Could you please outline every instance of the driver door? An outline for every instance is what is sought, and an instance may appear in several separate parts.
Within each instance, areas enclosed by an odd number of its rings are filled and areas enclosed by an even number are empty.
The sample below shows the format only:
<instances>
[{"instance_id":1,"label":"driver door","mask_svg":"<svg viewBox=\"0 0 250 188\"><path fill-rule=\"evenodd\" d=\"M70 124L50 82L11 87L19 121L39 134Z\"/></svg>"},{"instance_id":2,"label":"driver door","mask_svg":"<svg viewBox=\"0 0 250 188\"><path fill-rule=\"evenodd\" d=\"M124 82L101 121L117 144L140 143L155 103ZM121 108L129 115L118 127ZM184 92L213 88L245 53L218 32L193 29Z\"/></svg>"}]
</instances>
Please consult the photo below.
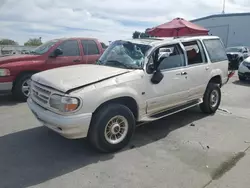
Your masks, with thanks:
<instances>
[{"instance_id":1,"label":"driver door","mask_svg":"<svg viewBox=\"0 0 250 188\"><path fill-rule=\"evenodd\" d=\"M63 41L57 48L59 48L61 49L63 53L61 55L54 57L49 57L47 61L47 65L46 65L48 69L60 67L65 66L81 64L84 62L80 53L79 45L77 40L65 40L67 41Z\"/></svg>"},{"instance_id":2,"label":"driver door","mask_svg":"<svg viewBox=\"0 0 250 188\"><path fill-rule=\"evenodd\" d=\"M185 73L186 67L186 63L184 53L179 44L172 44L174 45L169 45L161 47L155 51L149 61L149 63L159 64L158 68L161 72L163 74L163 78L158 84L154 84L151 82L152 74L147 75L148 90L147 92L149 97L147 100L147 114L151 115L164 110L170 109L185 103L188 99L188 90L189 90L187 82L187 76ZM172 50L168 55L164 55L160 54L162 52L161 48L168 48ZM154 62L153 57L162 56L163 58L158 59L157 63ZM159 55L155 55L156 52Z\"/></svg>"}]
</instances>

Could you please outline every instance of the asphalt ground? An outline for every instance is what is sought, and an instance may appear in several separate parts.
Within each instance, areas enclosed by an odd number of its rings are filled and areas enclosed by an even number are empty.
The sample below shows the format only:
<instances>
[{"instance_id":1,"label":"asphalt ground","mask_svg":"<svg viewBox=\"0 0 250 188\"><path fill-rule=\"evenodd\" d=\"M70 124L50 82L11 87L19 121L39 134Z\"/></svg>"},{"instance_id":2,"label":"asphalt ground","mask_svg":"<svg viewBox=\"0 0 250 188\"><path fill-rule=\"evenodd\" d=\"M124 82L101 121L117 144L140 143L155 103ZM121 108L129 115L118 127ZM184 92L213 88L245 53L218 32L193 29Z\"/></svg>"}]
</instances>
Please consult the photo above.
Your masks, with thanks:
<instances>
[{"instance_id":1,"label":"asphalt ground","mask_svg":"<svg viewBox=\"0 0 250 188\"><path fill-rule=\"evenodd\" d=\"M68 187L102 187L106 188L114 187L125 188L129 187L150 188L156 187L163 188L177 188L232 187L245 187L250 184L249 175L245 169L249 168L250 160L248 149L250 145L250 83L240 83L235 75L222 90L222 102L220 108L215 115L207 116L201 113L198 108L193 108L157 121L138 127L131 143L123 150L113 154L104 154L96 153L88 144L86 139L68 140L40 125L29 110L26 103L19 103L12 100L11 96L0 96L0 188L37 187L41 188Z\"/></svg>"}]
</instances>

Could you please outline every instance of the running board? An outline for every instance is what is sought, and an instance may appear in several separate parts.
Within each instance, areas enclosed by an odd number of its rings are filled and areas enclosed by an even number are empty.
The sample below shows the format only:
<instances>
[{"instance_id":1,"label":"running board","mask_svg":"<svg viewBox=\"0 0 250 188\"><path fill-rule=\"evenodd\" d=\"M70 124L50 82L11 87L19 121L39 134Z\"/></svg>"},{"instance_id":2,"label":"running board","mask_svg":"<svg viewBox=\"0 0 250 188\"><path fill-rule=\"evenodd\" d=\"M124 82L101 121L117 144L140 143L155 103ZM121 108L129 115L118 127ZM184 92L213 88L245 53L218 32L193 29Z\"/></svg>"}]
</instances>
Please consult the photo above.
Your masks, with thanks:
<instances>
[{"instance_id":1,"label":"running board","mask_svg":"<svg viewBox=\"0 0 250 188\"><path fill-rule=\"evenodd\" d=\"M202 103L203 102L202 99L199 99L194 101L184 104L186 105L183 105L173 108L163 111L160 112L152 115L148 117L145 117L141 119L141 122L148 122L157 120L168 116L182 111L198 105Z\"/></svg>"}]
</instances>

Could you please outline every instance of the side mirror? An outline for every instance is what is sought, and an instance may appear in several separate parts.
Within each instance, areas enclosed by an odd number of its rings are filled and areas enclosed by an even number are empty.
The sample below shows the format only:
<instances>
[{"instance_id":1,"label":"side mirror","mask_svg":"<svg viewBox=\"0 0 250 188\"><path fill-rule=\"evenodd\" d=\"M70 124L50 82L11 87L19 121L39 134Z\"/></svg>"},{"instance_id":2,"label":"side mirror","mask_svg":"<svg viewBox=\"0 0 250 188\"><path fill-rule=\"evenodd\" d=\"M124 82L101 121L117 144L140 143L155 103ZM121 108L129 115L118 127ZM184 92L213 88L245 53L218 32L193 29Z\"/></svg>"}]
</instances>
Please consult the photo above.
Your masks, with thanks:
<instances>
[{"instance_id":1,"label":"side mirror","mask_svg":"<svg viewBox=\"0 0 250 188\"><path fill-rule=\"evenodd\" d=\"M56 57L63 54L63 51L59 48L55 49L54 52L49 56L52 57Z\"/></svg>"},{"instance_id":2,"label":"side mirror","mask_svg":"<svg viewBox=\"0 0 250 188\"><path fill-rule=\"evenodd\" d=\"M151 79L151 81L153 84L157 84L160 83L164 76L160 70L156 70L156 71L153 75Z\"/></svg>"},{"instance_id":3,"label":"side mirror","mask_svg":"<svg viewBox=\"0 0 250 188\"><path fill-rule=\"evenodd\" d=\"M151 63L147 65L146 70L147 68L147 73L150 74L152 74L155 70L154 64Z\"/></svg>"}]
</instances>

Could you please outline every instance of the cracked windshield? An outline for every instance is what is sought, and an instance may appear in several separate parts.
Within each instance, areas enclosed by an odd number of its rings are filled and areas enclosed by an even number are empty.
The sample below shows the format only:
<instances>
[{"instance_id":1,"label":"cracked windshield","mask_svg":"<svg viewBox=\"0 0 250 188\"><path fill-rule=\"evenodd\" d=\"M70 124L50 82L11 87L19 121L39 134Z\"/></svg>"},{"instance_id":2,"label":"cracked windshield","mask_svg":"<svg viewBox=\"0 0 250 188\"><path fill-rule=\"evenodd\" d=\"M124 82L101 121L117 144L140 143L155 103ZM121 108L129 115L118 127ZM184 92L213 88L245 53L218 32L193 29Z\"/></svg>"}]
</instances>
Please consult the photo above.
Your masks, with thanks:
<instances>
[{"instance_id":1,"label":"cracked windshield","mask_svg":"<svg viewBox=\"0 0 250 188\"><path fill-rule=\"evenodd\" d=\"M249 101L250 89L250 1L244 0L177 0L173 3L169 0L129 0L123 1L109 0L0 0L0 188L53 188L57 187L74 188L200 188L250 188L250 160L250 105Z\"/></svg>"}]
</instances>

